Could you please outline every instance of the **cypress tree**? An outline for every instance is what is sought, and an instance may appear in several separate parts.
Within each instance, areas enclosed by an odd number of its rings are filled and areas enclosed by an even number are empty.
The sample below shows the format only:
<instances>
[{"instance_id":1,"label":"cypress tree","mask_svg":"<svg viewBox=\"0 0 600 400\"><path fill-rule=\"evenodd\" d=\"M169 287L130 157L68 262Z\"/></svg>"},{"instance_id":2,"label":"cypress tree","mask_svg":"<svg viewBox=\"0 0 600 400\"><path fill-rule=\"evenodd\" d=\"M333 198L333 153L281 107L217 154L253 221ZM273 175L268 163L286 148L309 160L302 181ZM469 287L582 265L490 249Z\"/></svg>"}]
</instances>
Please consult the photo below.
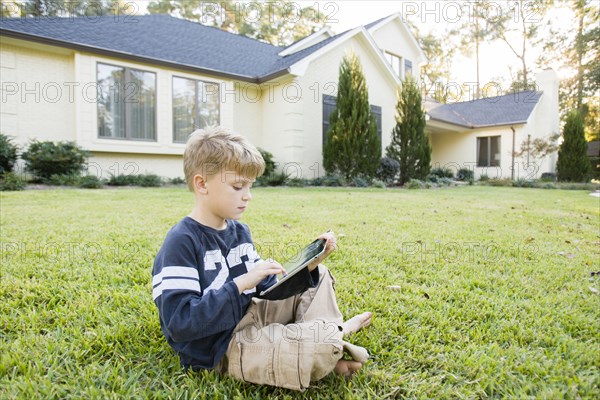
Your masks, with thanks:
<instances>
[{"instance_id":1,"label":"cypress tree","mask_svg":"<svg viewBox=\"0 0 600 400\"><path fill-rule=\"evenodd\" d=\"M561 181L584 182L588 180L591 174L591 164L587 156L587 144L585 139L583 119L578 111L571 111L568 115L563 131L563 141L558 150L557 171L557 179Z\"/></svg>"},{"instance_id":2,"label":"cypress tree","mask_svg":"<svg viewBox=\"0 0 600 400\"><path fill-rule=\"evenodd\" d=\"M381 156L381 142L377 134L377 129L375 119L370 110L367 86L360 63L356 55L352 54L348 57L344 57L340 65L336 107L329 117L330 127L326 135L326 142L323 148L324 169L329 173L341 173L347 180L361 175L370 178L374 176L378 168Z\"/></svg>"},{"instance_id":3,"label":"cypress tree","mask_svg":"<svg viewBox=\"0 0 600 400\"><path fill-rule=\"evenodd\" d=\"M387 156L398 161L400 165L399 185L402 185L411 179L425 180L430 170L431 152L431 146L425 132L425 114L422 107L421 95L416 84L410 78L404 81L399 91L396 112L396 124L392 132L391 144L386 148Z\"/></svg>"}]
</instances>

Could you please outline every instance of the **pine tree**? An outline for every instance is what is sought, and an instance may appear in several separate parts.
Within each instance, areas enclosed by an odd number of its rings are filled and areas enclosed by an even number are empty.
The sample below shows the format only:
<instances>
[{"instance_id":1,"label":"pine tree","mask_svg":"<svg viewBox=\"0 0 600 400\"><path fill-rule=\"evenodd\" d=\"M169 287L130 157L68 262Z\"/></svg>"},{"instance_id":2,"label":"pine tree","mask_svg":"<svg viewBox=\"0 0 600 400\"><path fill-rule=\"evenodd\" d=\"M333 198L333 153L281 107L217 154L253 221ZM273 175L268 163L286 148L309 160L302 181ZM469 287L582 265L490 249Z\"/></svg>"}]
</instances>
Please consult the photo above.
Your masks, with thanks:
<instances>
[{"instance_id":1,"label":"pine tree","mask_svg":"<svg viewBox=\"0 0 600 400\"><path fill-rule=\"evenodd\" d=\"M387 156L398 161L400 165L400 171L399 184L402 185L411 179L425 180L430 170L431 152L431 146L425 132L425 114L423 110L421 96L417 84L410 79L404 81L399 91L398 100L396 108L396 125L393 130L391 143L386 149Z\"/></svg>"},{"instance_id":2,"label":"pine tree","mask_svg":"<svg viewBox=\"0 0 600 400\"><path fill-rule=\"evenodd\" d=\"M381 142L378 136L375 119L370 109L367 86L360 63L356 55L352 54L348 57L344 57L340 66L336 107L330 116L330 127L327 133L326 142L323 148L324 168L329 173L341 173L347 180L360 176L371 178L375 175L381 158Z\"/></svg>"},{"instance_id":3,"label":"pine tree","mask_svg":"<svg viewBox=\"0 0 600 400\"><path fill-rule=\"evenodd\" d=\"M563 131L563 142L560 146L558 151L557 170L557 177L559 181L585 182L589 179L591 172L591 165L587 155L587 144L585 139L583 119L578 111L571 111L568 115Z\"/></svg>"}]
</instances>

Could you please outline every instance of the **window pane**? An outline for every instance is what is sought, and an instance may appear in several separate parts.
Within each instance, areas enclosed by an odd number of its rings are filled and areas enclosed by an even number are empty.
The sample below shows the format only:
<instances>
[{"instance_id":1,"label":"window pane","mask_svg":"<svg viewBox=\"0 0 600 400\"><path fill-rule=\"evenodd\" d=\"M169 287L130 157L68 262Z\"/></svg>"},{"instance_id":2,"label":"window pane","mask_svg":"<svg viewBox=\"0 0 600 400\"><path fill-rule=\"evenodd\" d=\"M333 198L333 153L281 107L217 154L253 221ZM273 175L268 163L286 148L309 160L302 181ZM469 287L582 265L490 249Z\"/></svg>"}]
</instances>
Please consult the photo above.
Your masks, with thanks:
<instances>
[{"instance_id":1,"label":"window pane","mask_svg":"<svg viewBox=\"0 0 600 400\"><path fill-rule=\"evenodd\" d=\"M195 93L196 82L188 79L173 77L173 124L174 127L173 142L186 142L188 135L195 130L194 122L196 91Z\"/></svg>"},{"instance_id":2,"label":"window pane","mask_svg":"<svg viewBox=\"0 0 600 400\"><path fill-rule=\"evenodd\" d=\"M482 167L489 166L488 161L488 139L490 138L485 137L483 138L477 138L477 165L478 167Z\"/></svg>"},{"instance_id":3,"label":"window pane","mask_svg":"<svg viewBox=\"0 0 600 400\"><path fill-rule=\"evenodd\" d=\"M491 159L490 162L490 166L500 166L501 151L500 150L500 136L496 136L494 137L490 137L490 155Z\"/></svg>"},{"instance_id":4,"label":"window pane","mask_svg":"<svg viewBox=\"0 0 600 400\"><path fill-rule=\"evenodd\" d=\"M201 129L202 128L209 126L219 125L220 121L219 89L217 84L202 82L198 82L198 106L199 106L197 123Z\"/></svg>"},{"instance_id":5,"label":"window pane","mask_svg":"<svg viewBox=\"0 0 600 400\"><path fill-rule=\"evenodd\" d=\"M412 75L412 61L408 60L405 60L405 76L409 76Z\"/></svg>"},{"instance_id":6,"label":"window pane","mask_svg":"<svg viewBox=\"0 0 600 400\"><path fill-rule=\"evenodd\" d=\"M129 72L129 80L125 89L126 95L126 102L129 108L129 118L128 125L130 138L152 140L156 139L156 128L155 124L156 118L155 112L156 108L156 79L154 73L130 69Z\"/></svg>"},{"instance_id":7,"label":"window pane","mask_svg":"<svg viewBox=\"0 0 600 400\"><path fill-rule=\"evenodd\" d=\"M103 64L97 64L98 102L97 100L98 122L98 136L102 137L125 138L125 104L123 100L123 89L125 85L124 78L124 68L117 67Z\"/></svg>"}]
</instances>

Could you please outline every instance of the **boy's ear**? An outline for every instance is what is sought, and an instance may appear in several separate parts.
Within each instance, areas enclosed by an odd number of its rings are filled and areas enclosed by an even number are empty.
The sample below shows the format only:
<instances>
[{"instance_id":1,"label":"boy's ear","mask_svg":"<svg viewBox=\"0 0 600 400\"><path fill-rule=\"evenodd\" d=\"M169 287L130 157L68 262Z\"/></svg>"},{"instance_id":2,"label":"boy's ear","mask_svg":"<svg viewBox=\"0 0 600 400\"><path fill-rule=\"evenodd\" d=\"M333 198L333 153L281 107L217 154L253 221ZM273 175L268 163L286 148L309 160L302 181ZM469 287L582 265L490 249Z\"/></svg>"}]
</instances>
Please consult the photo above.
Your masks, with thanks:
<instances>
[{"instance_id":1,"label":"boy's ear","mask_svg":"<svg viewBox=\"0 0 600 400\"><path fill-rule=\"evenodd\" d=\"M197 175L199 174L193 176L194 188L195 192L202 194L206 194L207 192L206 179L201 175Z\"/></svg>"}]
</instances>

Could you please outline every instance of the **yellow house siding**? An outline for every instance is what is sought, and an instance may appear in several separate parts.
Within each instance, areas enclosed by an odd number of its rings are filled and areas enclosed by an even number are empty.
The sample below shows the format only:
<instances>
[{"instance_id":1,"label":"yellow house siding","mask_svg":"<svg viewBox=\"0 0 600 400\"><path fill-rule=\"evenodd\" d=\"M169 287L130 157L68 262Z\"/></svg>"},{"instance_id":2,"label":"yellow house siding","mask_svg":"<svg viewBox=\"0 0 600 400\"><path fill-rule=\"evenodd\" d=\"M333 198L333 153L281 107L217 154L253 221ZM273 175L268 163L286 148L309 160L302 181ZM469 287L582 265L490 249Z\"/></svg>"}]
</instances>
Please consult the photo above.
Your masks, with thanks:
<instances>
[{"instance_id":1,"label":"yellow house siding","mask_svg":"<svg viewBox=\"0 0 600 400\"><path fill-rule=\"evenodd\" d=\"M387 70L374 53L369 49L361 36L356 36L343 45L337 47L310 63L305 75L299 79L303 93L303 119L304 143L303 170L312 178L318 165L320 174L324 173L322 166L322 133L323 111L322 98L323 94L337 96L339 66L344 56L353 52L359 57L368 88L370 104L382 107L382 156L391 139L390 135L395 123L396 88Z\"/></svg>"},{"instance_id":2,"label":"yellow house siding","mask_svg":"<svg viewBox=\"0 0 600 400\"><path fill-rule=\"evenodd\" d=\"M77 90L74 84L74 65L72 52L58 51L54 52L51 46L22 46L23 41L12 39L2 38L0 49L1 68L0 75L1 84L0 131L8 135L16 137L15 142L24 145L31 139L48 140L76 140L74 119L75 113L74 99Z\"/></svg>"},{"instance_id":3,"label":"yellow house siding","mask_svg":"<svg viewBox=\"0 0 600 400\"><path fill-rule=\"evenodd\" d=\"M412 62L413 73L413 77L418 79L419 75L419 64L425 60L422 60L418 50L412 43L412 39L406 31L399 26L400 22L394 19L394 21L383 26L378 29L371 32L374 40L382 50L382 51L391 53L402 58L402 71L404 71L404 60L407 59Z\"/></svg>"}]
</instances>

